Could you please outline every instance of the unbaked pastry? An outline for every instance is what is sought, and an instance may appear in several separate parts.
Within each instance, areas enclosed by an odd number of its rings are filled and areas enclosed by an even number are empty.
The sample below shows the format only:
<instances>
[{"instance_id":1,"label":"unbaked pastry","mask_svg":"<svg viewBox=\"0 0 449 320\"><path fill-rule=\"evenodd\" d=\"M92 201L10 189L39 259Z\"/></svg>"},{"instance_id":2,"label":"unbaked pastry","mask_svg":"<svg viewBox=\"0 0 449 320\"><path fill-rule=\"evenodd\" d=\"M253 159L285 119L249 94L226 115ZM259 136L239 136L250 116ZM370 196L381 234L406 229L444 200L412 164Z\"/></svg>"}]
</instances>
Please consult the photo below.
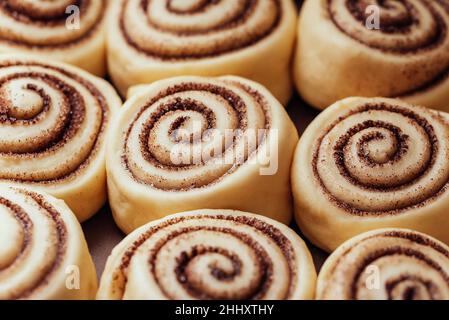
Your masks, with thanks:
<instances>
[{"instance_id":1,"label":"unbaked pastry","mask_svg":"<svg viewBox=\"0 0 449 320\"><path fill-rule=\"evenodd\" d=\"M170 216L148 224L136 230L115 247L107 262L99 287L97 299L148 299L152 300L167 299L279 299L313 299L315 288L316 274L311 255L305 244L297 234L286 226L265 217L238 211L224 210L200 210Z\"/></svg>"},{"instance_id":2,"label":"unbaked pastry","mask_svg":"<svg viewBox=\"0 0 449 320\"><path fill-rule=\"evenodd\" d=\"M97 288L96 271L87 247L82 230L75 216L63 201L54 198L48 195L39 193L33 190L15 187L9 187L0 183L0 300L23 299L41 300L68 299L94 299Z\"/></svg>"},{"instance_id":3,"label":"unbaked pastry","mask_svg":"<svg viewBox=\"0 0 449 320\"><path fill-rule=\"evenodd\" d=\"M113 5L112 16L108 28L108 60L111 77L121 94L125 96L128 88L136 84L149 83L174 76L189 75L208 76L237 75L257 81L263 84L285 105L291 96L292 86L290 64L296 33L296 9L292 0L266 0L262 1L244 0L209 1L197 0L192 1L176 0L145 1L135 0L116 0Z\"/></svg>"},{"instance_id":4,"label":"unbaked pastry","mask_svg":"<svg viewBox=\"0 0 449 320\"><path fill-rule=\"evenodd\" d=\"M296 217L301 229L310 240L330 252L344 241L364 231L385 227L396 227L407 228L424 232L444 242L449 244L449 118L447 114L420 107L413 106L399 100L380 98L349 98L336 103L327 109L317 117L307 129L301 139L295 155L292 172L292 182Z\"/></svg>"},{"instance_id":5,"label":"unbaked pastry","mask_svg":"<svg viewBox=\"0 0 449 320\"><path fill-rule=\"evenodd\" d=\"M75 65L99 76L103 76L106 71L106 50L105 45L106 41L104 31L107 0L2 0L0 4L0 53L14 53L31 54Z\"/></svg>"},{"instance_id":6,"label":"unbaked pastry","mask_svg":"<svg viewBox=\"0 0 449 320\"><path fill-rule=\"evenodd\" d=\"M70 206L80 221L84 221L100 209L106 200L105 137L112 115L119 109L121 102L114 89L106 82L89 74L81 69L58 63L51 63L41 59L14 54L15 55L0 55L0 181L32 186L63 200Z\"/></svg>"},{"instance_id":7,"label":"unbaked pastry","mask_svg":"<svg viewBox=\"0 0 449 320\"><path fill-rule=\"evenodd\" d=\"M317 299L328 300L449 300L449 248L434 238L418 232L406 229L381 229L362 234L346 242L333 253L324 264L319 274L317 288Z\"/></svg>"},{"instance_id":8,"label":"unbaked pastry","mask_svg":"<svg viewBox=\"0 0 449 320\"><path fill-rule=\"evenodd\" d=\"M404 1L344 0L307 0L304 4L300 17L296 60L294 70L297 88L305 100L317 108L323 109L336 101L351 96L382 97L398 97L412 103L442 110L449 112L449 0L408 0ZM379 18L379 29L374 28L376 23L376 13Z\"/></svg>"},{"instance_id":9,"label":"unbaked pastry","mask_svg":"<svg viewBox=\"0 0 449 320\"><path fill-rule=\"evenodd\" d=\"M177 77L156 82L144 89L140 89L125 103L115 122L108 140L107 164L109 199L115 220L121 229L127 233L148 222L173 213L204 208L218 209L223 208L243 210L263 214L285 223L290 222L292 209L289 177L290 167L298 135L295 127L282 106L264 87L251 81L236 77L209 78L195 77Z\"/></svg>"}]
</instances>

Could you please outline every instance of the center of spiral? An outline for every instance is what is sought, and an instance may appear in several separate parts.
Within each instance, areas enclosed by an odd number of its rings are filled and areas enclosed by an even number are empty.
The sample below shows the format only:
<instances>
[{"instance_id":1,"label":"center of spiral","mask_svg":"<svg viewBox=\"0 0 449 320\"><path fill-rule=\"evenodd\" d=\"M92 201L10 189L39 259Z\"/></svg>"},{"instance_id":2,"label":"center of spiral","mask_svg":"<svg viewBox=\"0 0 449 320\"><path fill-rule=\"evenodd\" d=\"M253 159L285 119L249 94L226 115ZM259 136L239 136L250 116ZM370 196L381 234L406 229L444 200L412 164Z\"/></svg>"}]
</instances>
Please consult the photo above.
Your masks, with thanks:
<instances>
[{"instance_id":1,"label":"center of spiral","mask_svg":"<svg viewBox=\"0 0 449 320\"><path fill-rule=\"evenodd\" d=\"M176 271L178 278L181 282L189 285L190 289L199 292L207 293L207 296L212 296L219 295L222 294L210 285L200 270L205 270L209 269L210 275L212 277L219 282L223 282L232 281L233 279L241 274L242 262L235 254L224 249L216 247L200 246L194 246L190 252L183 252L177 260L179 265ZM225 292L224 295L219 297L223 299L229 298Z\"/></svg>"},{"instance_id":2,"label":"center of spiral","mask_svg":"<svg viewBox=\"0 0 449 320\"><path fill-rule=\"evenodd\" d=\"M385 164L393 159L398 150L398 142L396 138L392 133L385 129L381 128L376 131L371 131L365 134L363 134L359 142L360 144L360 155L365 158L377 164Z\"/></svg>"},{"instance_id":3,"label":"center of spiral","mask_svg":"<svg viewBox=\"0 0 449 320\"><path fill-rule=\"evenodd\" d=\"M6 115L10 118L21 120L28 120L33 118L43 111L45 105L44 101L44 97L40 94L40 90L34 85L25 83L24 81L15 81L8 84L5 88L1 89L0 112Z\"/></svg>"},{"instance_id":4,"label":"center of spiral","mask_svg":"<svg viewBox=\"0 0 449 320\"><path fill-rule=\"evenodd\" d=\"M414 277L398 282L391 286L389 295L391 299L414 300L428 300L433 298L432 291L434 291L434 288L432 288L431 284L421 279Z\"/></svg>"}]
</instances>

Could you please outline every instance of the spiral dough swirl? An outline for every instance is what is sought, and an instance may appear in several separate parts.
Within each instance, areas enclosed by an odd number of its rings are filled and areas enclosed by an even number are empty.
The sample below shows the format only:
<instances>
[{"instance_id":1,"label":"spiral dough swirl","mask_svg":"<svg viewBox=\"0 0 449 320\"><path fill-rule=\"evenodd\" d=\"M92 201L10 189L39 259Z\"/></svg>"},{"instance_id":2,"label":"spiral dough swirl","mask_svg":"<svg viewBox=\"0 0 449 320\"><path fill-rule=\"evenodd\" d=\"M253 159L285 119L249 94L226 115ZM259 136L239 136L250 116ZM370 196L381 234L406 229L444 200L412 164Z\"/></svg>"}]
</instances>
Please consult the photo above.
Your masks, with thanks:
<instances>
[{"instance_id":1,"label":"spiral dough swirl","mask_svg":"<svg viewBox=\"0 0 449 320\"><path fill-rule=\"evenodd\" d=\"M292 180L295 203L295 213L302 230L317 244L327 250L333 250L344 241L364 231L380 228L397 227L417 230L449 243L448 225L446 214L449 203L448 187L449 183L449 114L411 105L400 100L383 98L347 98L336 103L315 119L303 135L296 153L292 173Z\"/></svg>"},{"instance_id":2,"label":"spiral dough swirl","mask_svg":"<svg viewBox=\"0 0 449 320\"><path fill-rule=\"evenodd\" d=\"M62 48L78 44L90 38L97 31L98 27L102 21L106 5L105 0L59 0L53 1L37 0L6 0L0 2L0 40L15 45L30 48L46 49L51 48ZM79 24L79 28L67 28L66 26L69 16L66 10L72 8L78 8L83 22Z\"/></svg>"},{"instance_id":3,"label":"spiral dough swirl","mask_svg":"<svg viewBox=\"0 0 449 320\"><path fill-rule=\"evenodd\" d=\"M309 103L317 108L324 109L336 101L352 96L369 97L385 97L400 98L410 103L449 112L449 0L323 0L313 1L305 1L298 29L299 33L294 71L297 87L302 97ZM328 74L332 69L332 77L321 77L320 74Z\"/></svg>"},{"instance_id":4,"label":"spiral dough swirl","mask_svg":"<svg viewBox=\"0 0 449 320\"><path fill-rule=\"evenodd\" d=\"M87 254L87 249L77 220L66 206L60 201L48 196L26 189L1 186L0 191L0 299L40 299L91 298L96 286L95 273L91 258ZM82 272L83 280L79 292L70 292L66 287L66 266L77 265ZM73 250L86 250L79 255L73 255ZM78 261L76 257L83 257L86 261Z\"/></svg>"},{"instance_id":5,"label":"spiral dough swirl","mask_svg":"<svg viewBox=\"0 0 449 320\"><path fill-rule=\"evenodd\" d=\"M385 101L361 104L342 116L327 129L324 135L319 138L312 164L314 173L324 191L335 205L346 210L349 214L360 215L376 215L398 214L417 206L422 206L433 200L446 191L449 178L449 165L446 160L449 156L449 129L447 119L437 113L421 108L409 108Z\"/></svg>"},{"instance_id":6,"label":"spiral dough swirl","mask_svg":"<svg viewBox=\"0 0 449 320\"><path fill-rule=\"evenodd\" d=\"M449 250L447 246L428 236L414 231L403 229L383 229L361 235L342 245L329 259L323 267L322 272L319 277L317 299L323 299L398 300L447 300L449 296Z\"/></svg>"},{"instance_id":7,"label":"spiral dough swirl","mask_svg":"<svg viewBox=\"0 0 449 320\"><path fill-rule=\"evenodd\" d=\"M119 18L121 32L129 45L140 52L152 57L165 60L180 59L198 59L222 54L250 46L271 34L277 26L282 15L282 7L278 0L269 0L265 1L251 0L240 1L230 0L217 1L203 0L193 0L189 1L173 0L158 1L150 0L123 0Z\"/></svg>"},{"instance_id":8,"label":"spiral dough swirl","mask_svg":"<svg viewBox=\"0 0 449 320\"><path fill-rule=\"evenodd\" d=\"M113 111L121 104L114 91L110 86L80 70L60 64L51 64L35 59L25 57L1 56L0 64L0 180L23 184L34 185L45 189L72 204L66 197L67 189L62 193L55 189L73 184L79 185L79 179L84 179L84 187L87 178L93 170L99 170L93 180L100 180L104 170L98 163L104 163L103 145L106 129ZM98 188L105 189L105 181L101 181L101 187L90 185L92 194L101 200L102 196L96 192ZM92 208L85 207L79 212L74 208L75 214L91 215ZM79 191L74 191L79 199L83 200L83 194Z\"/></svg>"},{"instance_id":9,"label":"spiral dough swirl","mask_svg":"<svg viewBox=\"0 0 449 320\"><path fill-rule=\"evenodd\" d=\"M73 178L88 164L91 157L95 156L100 139L104 132L105 123L108 106L103 95L92 83L73 73L48 65L30 62L15 62L1 61L0 66L0 91L2 101L0 115L0 156L1 162L9 165L2 165L0 169L0 179L44 184L49 183L55 183Z\"/></svg>"},{"instance_id":10,"label":"spiral dough swirl","mask_svg":"<svg viewBox=\"0 0 449 320\"><path fill-rule=\"evenodd\" d=\"M279 223L254 215L236 211L205 210L194 212L174 215L163 220L152 223L137 230L116 247L108 261L97 298L104 299L289 299L310 298L313 294L313 287L315 279L313 264L304 244L291 230Z\"/></svg>"},{"instance_id":11,"label":"spiral dough swirl","mask_svg":"<svg viewBox=\"0 0 449 320\"><path fill-rule=\"evenodd\" d=\"M124 142L122 160L127 169L138 182L162 190L185 191L194 188L201 188L213 184L234 171L251 157L265 141L265 137L258 139L256 143L249 145L244 132L258 133L258 130L270 130L270 108L265 97L259 92L236 80L228 80L207 82L203 81L181 82L168 87L152 98L142 107L130 125ZM179 149L179 153L184 155L186 150L202 150L201 163L195 161L195 153L188 154L189 159L178 165L172 154L181 139L176 131L183 128L188 129L191 144ZM241 132L233 139L226 139L226 132ZM230 154L236 161L226 161ZM209 137L209 133L217 135ZM213 152L220 149L218 153Z\"/></svg>"},{"instance_id":12,"label":"spiral dough swirl","mask_svg":"<svg viewBox=\"0 0 449 320\"><path fill-rule=\"evenodd\" d=\"M407 96L429 88L446 79L449 74L449 2L444 0L429 1L425 0L378 1L374 0L328 0L328 10L334 24L349 37L371 48L384 52L402 55L410 54L415 55L425 54L427 58L426 77L407 90L395 92L392 96ZM368 18L372 12L368 9L373 5L379 6L379 29L371 30L365 26Z\"/></svg>"}]
</instances>

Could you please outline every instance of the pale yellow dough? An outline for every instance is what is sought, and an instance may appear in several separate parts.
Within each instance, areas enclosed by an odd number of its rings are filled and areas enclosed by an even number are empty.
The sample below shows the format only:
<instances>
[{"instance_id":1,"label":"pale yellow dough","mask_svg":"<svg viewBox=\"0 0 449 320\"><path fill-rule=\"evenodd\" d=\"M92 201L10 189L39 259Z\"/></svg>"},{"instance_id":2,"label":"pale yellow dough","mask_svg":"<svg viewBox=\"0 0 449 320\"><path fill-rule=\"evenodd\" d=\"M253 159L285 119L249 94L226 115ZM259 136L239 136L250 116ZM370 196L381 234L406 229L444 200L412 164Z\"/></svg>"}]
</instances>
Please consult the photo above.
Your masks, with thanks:
<instances>
[{"instance_id":1,"label":"pale yellow dough","mask_svg":"<svg viewBox=\"0 0 449 320\"><path fill-rule=\"evenodd\" d=\"M148 10L143 10L139 0L118 0L114 2L108 28L108 67L113 81L121 94L125 96L129 87L144 83L148 84L161 79L182 75L219 76L231 74L248 78L263 84L285 105L290 98L292 91L291 68L290 64L295 40L297 15L295 6L292 0L274 0L256 1L249 5L249 1L232 1L210 2L203 7L200 1L171 1L169 7L166 0L148 2Z\"/></svg>"},{"instance_id":2,"label":"pale yellow dough","mask_svg":"<svg viewBox=\"0 0 449 320\"><path fill-rule=\"evenodd\" d=\"M318 277L317 290L317 299L324 300L449 300L449 247L437 240L425 234L407 229L388 228L367 232L349 240L340 246L328 259L323 266Z\"/></svg>"},{"instance_id":3,"label":"pale yellow dough","mask_svg":"<svg viewBox=\"0 0 449 320\"><path fill-rule=\"evenodd\" d=\"M417 0L408 1L406 5L399 1L389 1L387 6L379 6L380 30L371 27L377 12L370 6L374 1L316 0L306 0L301 10L298 28L299 32L294 67L294 76L298 91L307 102L317 108L323 109L340 99L353 96L377 97L398 97L412 103L449 112L449 32L449 8L445 2ZM363 21L357 20L355 11L364 17ZM355 6L353 14L348 6L351 2Z\"/></svg>"},{"instance_id":4,"label":"pale yellow dough","mask_svg":"<svg viewBox=\"0 0 449 320\"><path fill-rule=\"evenodd\" d=\"M106 40L105 31L108 0L85 1L65 0L55 0L51 1L39 0L2 0L3 5L0 5L0 53L12 53L31 54L49 59L53 61L59 61L71 64L86 70L98 76L104 76L106 72Z\"/></svg>"},{"instance_id":5,"label":"pale yellow dough","mask_svg":"<svg viewBox=\"0 0 449 320\"><path fill-rule=\"evenodd\" d=\"M413 106L399 100L380 98L348 98L332 105L318 116L305 131L296 150L292 170L292 185L295 204L296 219L303 233L313 242L327 251L332 251L344 241L362 232L376 228L395 227L414 229L428 234L448 244L449 240L449 193L448 189L449 175L449 118L447 114L422 107Z\"/></svg>"},{"instance_id":6,"label":"pale yellow dough","mask_svg":"<svg viewBox=\"0 0 449 320\"><path fill-rule=\"evenodd\" d=\"M107 300L134 299L162 300L171 299L293 299L313 299L315 289L316 273L311 255L305 244L297 234L285 225L265 217L239 211L227 210L199 210L172 215L150 223L136 230L115 247L107 262L100 284L97 299ZM190 292L189 287L195 289Z\"/></svg>"},{"instance_id":7,"label":"pale yellow dough","mask_svg":"<svg viewBox=\"0 0 449 320\"><path fill-rule=\"evenodd\" d=\"M66 204L62 201L45 194L39 193L31 189L27 189L0 184L0 299L30 299L34 300L87 299L94 299L97 288L97 280L95 268L92 260L80 225L75 216Z\"/></svg>"},{"instance_id":8,"label":"pale yellow dough","mask_svg":"<svg viewBox=\"0 0 449 320\"><path fill-rule=\"evenodd\" d=\"M55 63L29 56L13 54L15 55L0 55L0 79L6 79L0 86L0 96L6 117L0 118L0 182L5 182L31 186L64 200L74 212L80 221L86 220L98 211L106 202L105 139L112 117L121 105L121 101L114 89L105 81L75 67L60 63Z\"/></svg>"},{"instance_id":9,"label":"pale yellow dough","mask_svg":"<svg viewBox=\"0 0 449 320\"><path fill-rule=\"evenodd\" d=\"M107 164L109 199L115 221L122 230L127 233L148 222L173 213L204 208L223 208L244 210L265 215L285 223L290 222L292 210L289 180L290 167L298 135L295 127L282 106L264 87L251 81L236 77L209 78L195 77L179 77L159 81L139 91L126 102L115 121L108 140ZM175 157L180 153L188 156L183 158ZM188 138L178 140L181 135ZM191 137L195 142L192 146Z\"/></svg>"}]
</instances>

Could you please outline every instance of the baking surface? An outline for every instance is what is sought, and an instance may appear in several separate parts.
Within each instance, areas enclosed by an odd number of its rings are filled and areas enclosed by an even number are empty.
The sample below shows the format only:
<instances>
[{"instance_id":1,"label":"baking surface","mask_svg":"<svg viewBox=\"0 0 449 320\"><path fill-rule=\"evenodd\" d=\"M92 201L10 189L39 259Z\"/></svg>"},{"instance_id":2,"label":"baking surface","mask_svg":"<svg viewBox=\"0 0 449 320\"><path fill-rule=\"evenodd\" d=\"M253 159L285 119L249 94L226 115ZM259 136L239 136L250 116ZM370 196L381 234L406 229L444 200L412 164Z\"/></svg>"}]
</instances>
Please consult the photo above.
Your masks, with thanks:
<instances>
[{"instance_id":1,"label":"baking surface","mask_svg":"<svg viewBox=\"0 0 449 320\"><path fill-rule=\"evenodd\" d=\"M114 223L109 207L105 206L98 214L88 221L83 224L83 228L96 266L98 277L102 274L106 260L114 246L124 238L125 236ZM294 122L300 134L304 131L307 126L319 112L309 106L296 95L295 95L288 106L287 110L291 118ZM327 255L321 250L315 247L311 244L307 243L309 248L313 254L316 267L318 271ZM290 226L300 233L294 221Z\"/></svg>"}]
</instances>

